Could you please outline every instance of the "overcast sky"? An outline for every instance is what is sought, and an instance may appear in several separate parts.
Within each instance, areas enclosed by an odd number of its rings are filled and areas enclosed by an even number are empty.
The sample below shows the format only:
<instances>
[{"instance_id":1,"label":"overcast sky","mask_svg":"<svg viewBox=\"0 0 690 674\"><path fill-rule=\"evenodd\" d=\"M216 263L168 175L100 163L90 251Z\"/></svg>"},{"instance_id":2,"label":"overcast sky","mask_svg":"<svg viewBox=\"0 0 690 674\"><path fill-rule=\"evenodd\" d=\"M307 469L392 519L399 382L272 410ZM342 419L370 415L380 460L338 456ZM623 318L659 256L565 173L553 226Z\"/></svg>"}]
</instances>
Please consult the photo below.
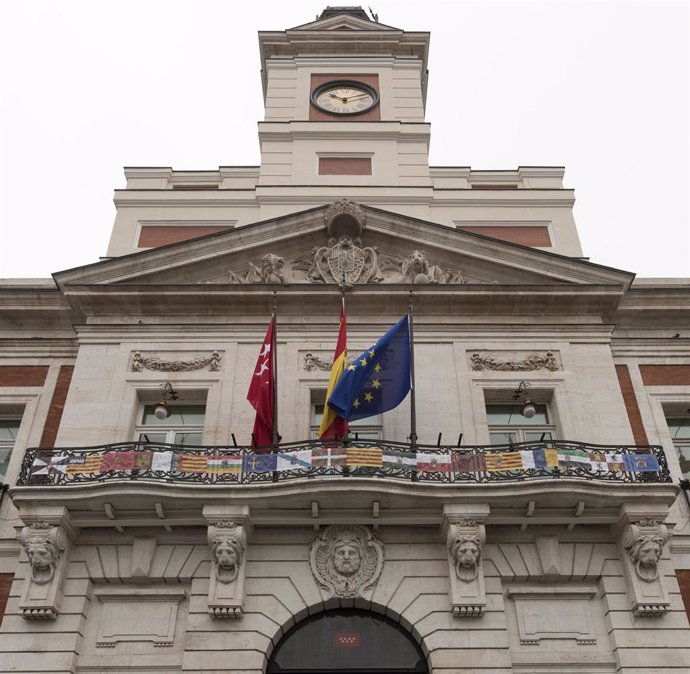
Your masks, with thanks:
<instances>
[{"instance_id":1,"label":"overcast sky","mask_svg":"<svg viewBox=\"0 0 690 674\"><path fill-rule=\"evenodd\" d=\"M171 166L176 169L215 169L220 165L259 164L257 122L263 115L257 30L282 30L313 20L327 2L301 1L166 0L4 1L0 11L0 277L48 276L53 272L92 262L105 253L114 218L113 189L124 187L123 166ZM565 185L576 190L575 216L585 253L593 261L648 276L690 276L690 14L688 2L562 1L463 2L371 0L381 22L407 30L431 30L427 119L432 124L431 165L468 165L476 169L513 169L520 165L566 166Z\"/></svg>"}]
</instances>

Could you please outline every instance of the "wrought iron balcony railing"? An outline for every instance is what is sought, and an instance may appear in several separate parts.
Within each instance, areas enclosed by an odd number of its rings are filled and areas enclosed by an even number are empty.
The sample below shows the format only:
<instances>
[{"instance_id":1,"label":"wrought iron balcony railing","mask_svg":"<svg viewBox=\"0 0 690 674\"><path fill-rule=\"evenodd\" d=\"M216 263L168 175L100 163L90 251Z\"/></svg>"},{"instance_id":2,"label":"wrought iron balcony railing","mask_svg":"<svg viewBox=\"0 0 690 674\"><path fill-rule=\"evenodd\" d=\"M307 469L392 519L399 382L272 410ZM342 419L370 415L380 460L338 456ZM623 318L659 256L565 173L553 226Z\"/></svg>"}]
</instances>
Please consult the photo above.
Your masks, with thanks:
<instances>
[{"instance_id":1,"label":"wrought iron balcony railing","mask_svg":"<svg viewBox=\"0 0 690 674\"><path fill-rule=\"evenodd\" d=\"M658 446L603 446L564 441L531 442L505 446L411 446L404 443L350 440L342 443L315 441L287 443L261 451L246 447L196 447L140 442L131 442L84 448L27 449L17 484L21 486L56 486L119 481L135 481L221 485L244 485L328 476L349 477L374 477L413 482L436 483L490 483L539 479L581 478L588 480L630 483L669 483L671 479L663 449Z\"/></svg>"}]
</instances>

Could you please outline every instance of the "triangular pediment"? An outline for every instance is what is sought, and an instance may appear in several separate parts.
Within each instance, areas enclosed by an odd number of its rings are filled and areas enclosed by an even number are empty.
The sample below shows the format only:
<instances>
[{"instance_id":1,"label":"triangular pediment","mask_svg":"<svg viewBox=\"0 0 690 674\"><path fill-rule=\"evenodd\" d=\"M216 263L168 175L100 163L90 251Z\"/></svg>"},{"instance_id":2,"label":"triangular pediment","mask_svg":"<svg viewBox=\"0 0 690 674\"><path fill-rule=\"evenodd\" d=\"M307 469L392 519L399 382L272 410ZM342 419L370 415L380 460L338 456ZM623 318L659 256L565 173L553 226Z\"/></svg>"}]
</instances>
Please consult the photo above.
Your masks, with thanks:
<instances>
[{"instance_id":1,"label":"triangular pediment","mask_svg":"<svg viewBox=\"0 0 690 674\"><path fill-rule=\"evenodd\" d=\"M404 215L343 201L179 243L169 245L57 273L53 276L61 288L78 285L135 285L142 286L212 284L230 286L244 286L260 284L322 286L342 282L356 286L413 285L442 286L448 289L497 286L607 285L628 288L634 274L470 233Z\"/></svg>"},{"instance_id":2,"label":"triangular pediment","mask_svg":"<svg viewBox=\"0 0 690 674\"><path fill-rule=\"evenodd\" d=\"M295 27L288 30L313 31L352 30L365 31L375 31L390 30L397 31L399 29L366 19L342 13L322 19L318 19L312 22Z\"/></svg>"}]
</instances>

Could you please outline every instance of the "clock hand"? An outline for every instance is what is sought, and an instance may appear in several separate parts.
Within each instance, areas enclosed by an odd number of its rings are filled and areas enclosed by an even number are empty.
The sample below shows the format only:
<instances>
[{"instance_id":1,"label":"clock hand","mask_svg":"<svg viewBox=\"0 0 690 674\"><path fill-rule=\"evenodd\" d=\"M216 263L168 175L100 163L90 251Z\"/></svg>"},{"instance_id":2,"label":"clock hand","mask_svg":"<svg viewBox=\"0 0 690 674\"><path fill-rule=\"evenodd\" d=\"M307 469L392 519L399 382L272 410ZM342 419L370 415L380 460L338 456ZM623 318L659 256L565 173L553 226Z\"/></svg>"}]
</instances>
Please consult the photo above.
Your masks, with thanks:
<instances>
[{"instance_id":1,"label":"clock hand","mask_svg":"<svg viewBox=\"0 0 690 674\"><path fill-rule=\"evenodd\" d=\"M368 97L370 95L366 93L362 93L357 95L348 97L347 101L348 100L353 100L364 97Z\"/></svg>"}]
</instances>

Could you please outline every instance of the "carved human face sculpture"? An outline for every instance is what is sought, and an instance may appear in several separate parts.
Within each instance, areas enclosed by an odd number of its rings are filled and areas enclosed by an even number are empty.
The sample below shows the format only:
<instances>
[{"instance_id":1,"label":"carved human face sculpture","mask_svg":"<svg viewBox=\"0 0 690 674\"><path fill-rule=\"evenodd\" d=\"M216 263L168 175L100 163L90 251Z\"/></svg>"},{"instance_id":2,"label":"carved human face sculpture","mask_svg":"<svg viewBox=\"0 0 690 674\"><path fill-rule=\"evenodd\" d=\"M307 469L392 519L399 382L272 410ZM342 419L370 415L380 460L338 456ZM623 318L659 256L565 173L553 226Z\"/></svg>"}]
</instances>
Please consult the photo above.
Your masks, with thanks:
<instances>
[{"instance_id":1,"label":"carved human face sculpture","mask_svg":"<svg viewBox=\"0 0 690 674\"><path fill-rule=\"evenodd\" d=\"M30 541L26 547L27 554L32 568L32 577L35 582L42 583L46 583L52 579L54 572L54 568L57 561L52 547L43 541Z\"/></svg>"},{"instance_id":2,"label":"carved human face sculpture","mask_svg":"<svg viewBox=\"0 0 690 674\"><path fill-rule=\"evenodd\" d=\"M477 566L479 555L479 549L476 543L470 540L462 540L456 548L455 557L456 555L456 563L465 568L472 568Z\"/></svg>"},{"instance_id":3,"label":"carved human face sculpture","mask_svg":"<svg viewBox=\"0 0 690 674\"><path fill-rule=\"evenodd\" d=\"M349 543L341 543L334 548L333 565L336 571L343 576L349 577L354 575L359 571L361 564L361 558L360 553L357 547Z\"/></svg>"},{"instance_id":4,"label":"carved human face sculpture","mask_svg":"<svg viewBox=\"0 0 690 674\"><path fill-rule=\"evenodd\" d=\"M428 269L428 264L426 256L424 252L419 250L413 250L410 257L411 267L416 273L427 273Z\"/></svg>"}]
</instances>

